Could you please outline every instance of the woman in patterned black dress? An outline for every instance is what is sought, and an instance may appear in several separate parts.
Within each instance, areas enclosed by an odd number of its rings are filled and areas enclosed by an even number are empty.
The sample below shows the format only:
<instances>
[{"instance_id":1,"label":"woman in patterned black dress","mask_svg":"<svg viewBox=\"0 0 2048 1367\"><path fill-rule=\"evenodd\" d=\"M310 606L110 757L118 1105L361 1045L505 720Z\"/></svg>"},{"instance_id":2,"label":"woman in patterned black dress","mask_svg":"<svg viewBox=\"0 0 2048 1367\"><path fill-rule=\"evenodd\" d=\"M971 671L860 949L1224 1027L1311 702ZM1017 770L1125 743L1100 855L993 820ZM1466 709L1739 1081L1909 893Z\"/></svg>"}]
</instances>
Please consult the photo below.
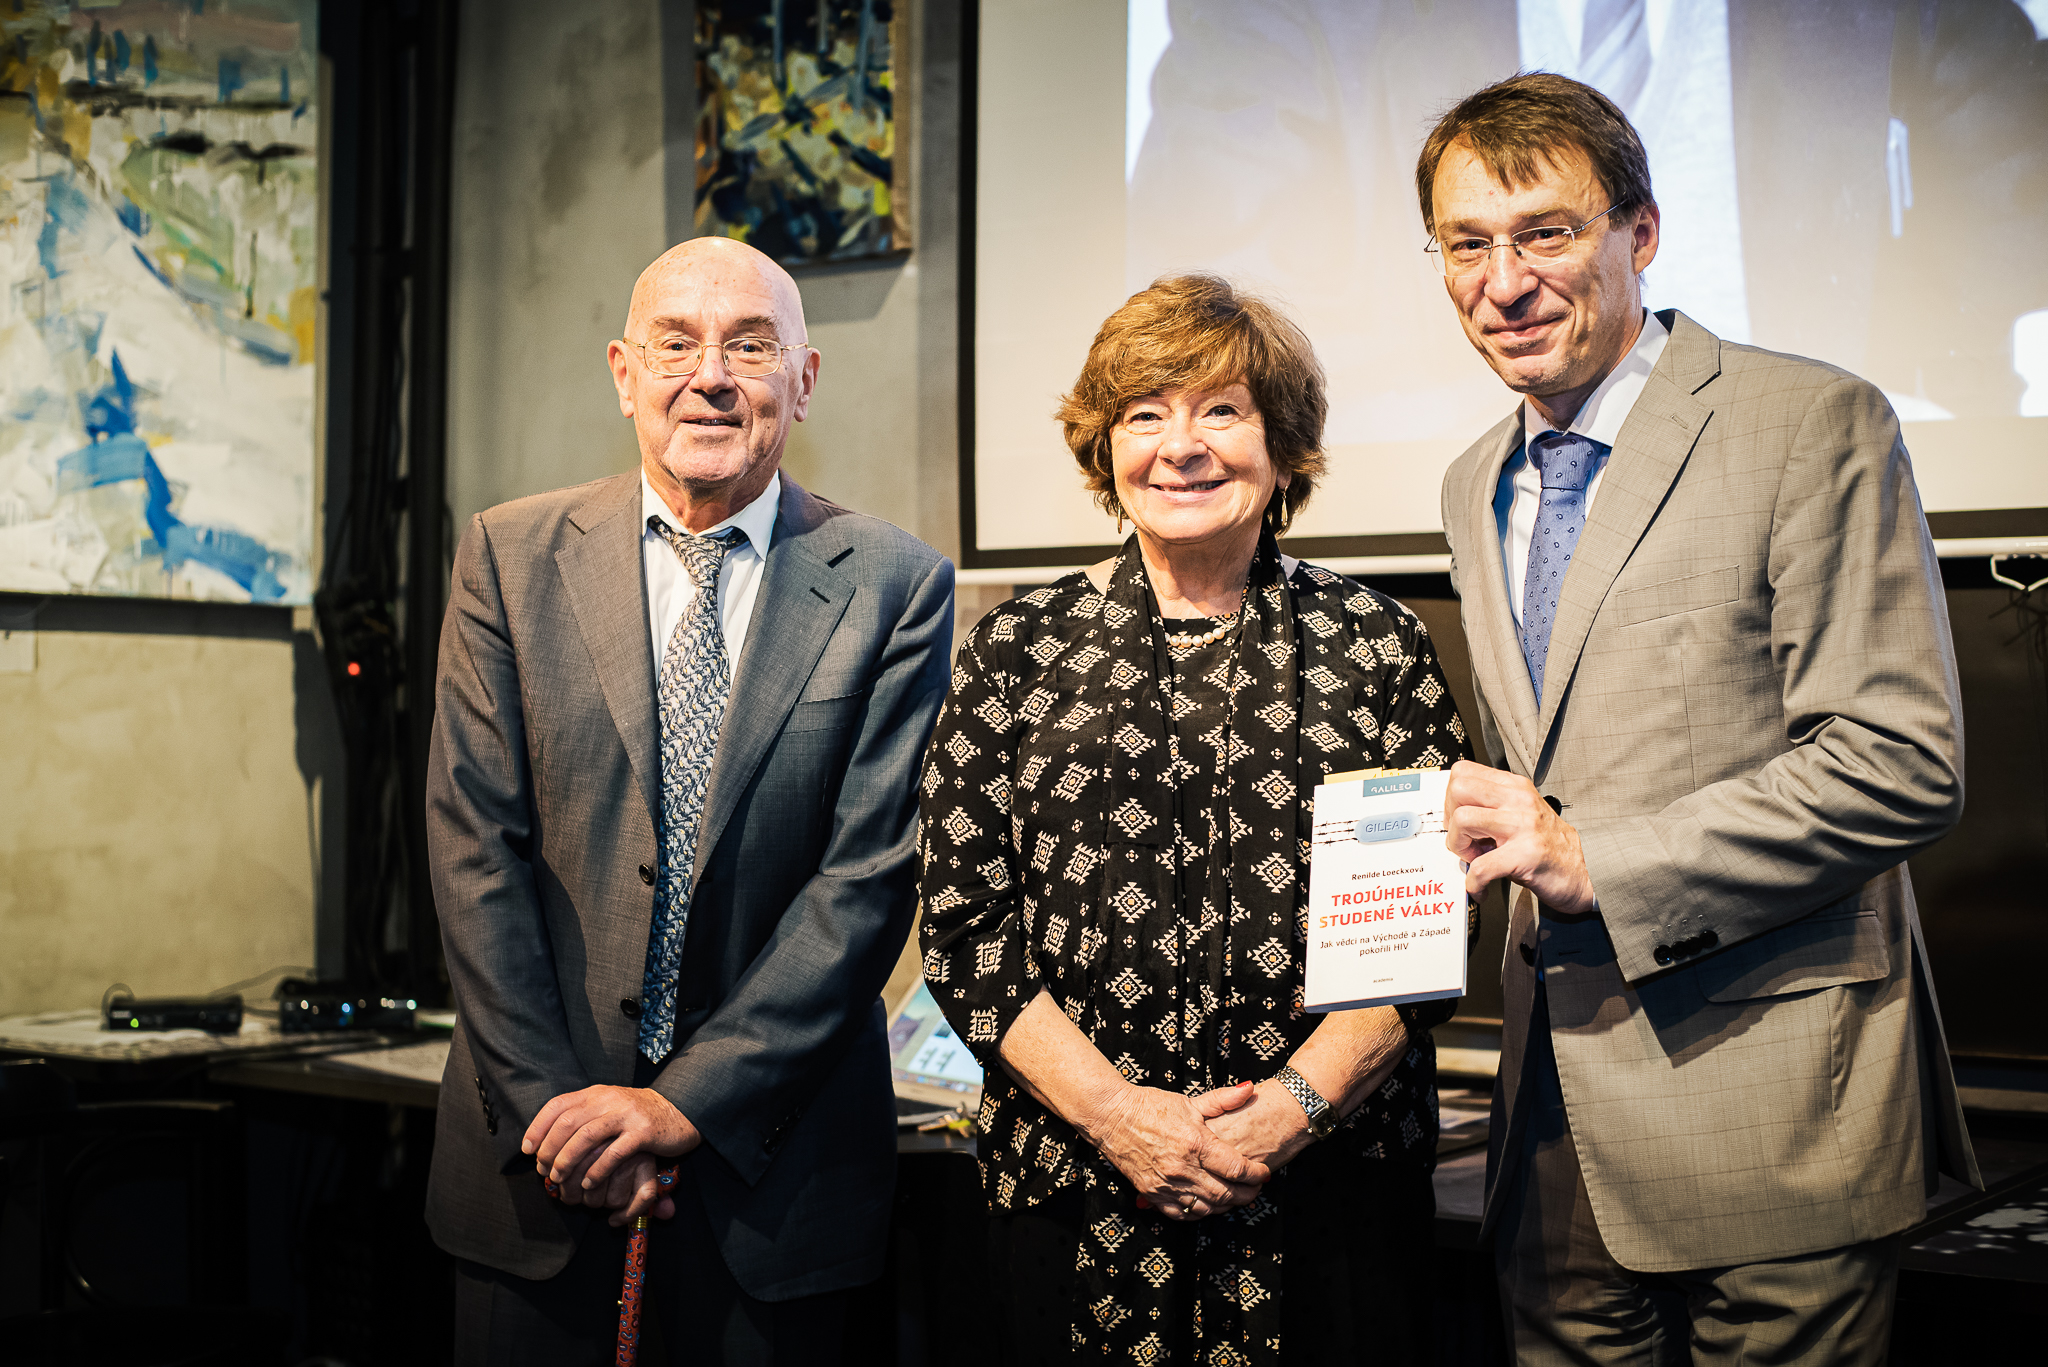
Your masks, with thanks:
<instances>
[{"instance_id":1,"label":"woman in patterned black dress","mask_svg":"<svg viewBox=\"0 0 2048 1367\"><path fill-rule=\"evenodd\" d=\"M1469 753L1463 728L1421 622L1396 603L1339 575L1281 556L1275 541L1322 472L1323 376L1304 336L1271 308L1210 276L1162 279L1107 320L1061 413L1069 444L1103 507L1136 525L1120 556L996 608L963 644L921 782L923 972L942 1010L988 1070L980 1125L1002 1361L1170 1363L1403 1362L1426 1358L1435 1122L1433 1025L1449 1017L1452 1002L1312 1015L1301 1008L1312 787L1327 773L1369 767L1442 767Z\"/></svg>"}]
</instances>

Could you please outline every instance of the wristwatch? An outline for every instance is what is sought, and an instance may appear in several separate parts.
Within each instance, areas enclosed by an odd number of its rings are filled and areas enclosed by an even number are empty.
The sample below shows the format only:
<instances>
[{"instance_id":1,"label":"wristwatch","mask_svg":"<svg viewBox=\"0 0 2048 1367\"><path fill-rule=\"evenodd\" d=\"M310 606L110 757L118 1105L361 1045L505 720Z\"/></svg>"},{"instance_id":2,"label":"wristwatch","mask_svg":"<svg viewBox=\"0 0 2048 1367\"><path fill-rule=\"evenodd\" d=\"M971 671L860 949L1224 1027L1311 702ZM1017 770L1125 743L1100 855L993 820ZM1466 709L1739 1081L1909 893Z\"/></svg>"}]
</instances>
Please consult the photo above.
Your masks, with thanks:
<instances>
[{"instance_id":1,"label":"wristwatch","mask_svg":"<svg viewBox=\"0 0 2048 1367\"><path fill-rule=\"evenodd\" d=\"M1291 1065L1283 1065L1274 1076L1274 1080L1280 1083L1301 1106L1305 1113L1311 1135L1319 1140L1328 1136L1337 1126L1339 1117L1334 1109Z\"/></svg>"}]
</instances>

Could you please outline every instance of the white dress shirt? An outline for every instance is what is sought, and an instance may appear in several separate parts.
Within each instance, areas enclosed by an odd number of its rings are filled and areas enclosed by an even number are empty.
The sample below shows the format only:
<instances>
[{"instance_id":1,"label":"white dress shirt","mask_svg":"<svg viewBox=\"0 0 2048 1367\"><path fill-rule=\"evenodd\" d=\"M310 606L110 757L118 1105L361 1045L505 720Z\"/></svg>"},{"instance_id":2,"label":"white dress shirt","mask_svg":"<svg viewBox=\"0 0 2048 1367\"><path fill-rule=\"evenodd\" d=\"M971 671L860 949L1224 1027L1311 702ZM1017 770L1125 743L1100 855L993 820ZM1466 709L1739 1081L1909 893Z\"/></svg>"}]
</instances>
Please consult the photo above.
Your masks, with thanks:
<instances>
[{"instance_id":1,"label":"white dress shirt","mask_svg":"<svg viewBox=\"0 0 2048 1367\"><path fill-rule=\"evenodd\" d=\"M1522 409L1524 430L1523 446L1503 466L1493 507L1501 541L1509 604L1518 627L1521 623L1528 550L1541 499L1540 471L1525 455L1530 441L1553 429L1526 398ZM1652 313L1645 312L1642 328L1632 349L1587 399L1566 430L1567 435L1581 435L1612 449L1624 422L1644 388L1669 339L1669 331ZM1593 472L1586 487L1585 505L1588 518L1603 477L1608 454L1596 453Z\"/></svg>"},{"instance_id":2,"label":"white dress shirt","mask_svg":"<svg viewBox=\"0 0 2048 1367\"><path fill-rule=\"evenodd\" d=\"M718 605L730 670L737 671L779 509L780 475L777 471L762 494L731 517L698 535L709 535L736 526L743 534L742 542L725 556L717 585ZM646 525L653 516L679 531L684 530L642 471L642 554L654 658L657 675L676 625L698 593L680 558L665 539Z\"/></svg>"}]
</instances>

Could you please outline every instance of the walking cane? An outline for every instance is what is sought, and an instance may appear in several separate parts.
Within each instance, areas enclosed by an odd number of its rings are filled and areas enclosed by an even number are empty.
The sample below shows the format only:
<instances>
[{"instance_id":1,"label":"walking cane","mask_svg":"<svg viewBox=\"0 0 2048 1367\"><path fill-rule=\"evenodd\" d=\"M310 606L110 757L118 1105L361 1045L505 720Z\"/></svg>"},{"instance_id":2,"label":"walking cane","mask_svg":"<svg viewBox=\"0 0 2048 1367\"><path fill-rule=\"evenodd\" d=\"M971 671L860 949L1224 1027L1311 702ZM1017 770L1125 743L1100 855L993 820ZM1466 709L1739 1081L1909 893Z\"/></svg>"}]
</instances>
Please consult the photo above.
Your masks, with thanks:
<instances>
[{"instance_id":1,"label":"walking cane","mask_svg":"<svg viewBox=\"0 0 2048 1367\"><path fill-rule=\"evenodd\" d=\"M615 1361L615 1367L636 1367L640 1336L642 1301L646 1273L649 1215L640 1215L632 1224L626 1252L619 1305L620 1312ZM672 1187L676 1180L679 1165L672 1163L657 1170L656 1181L664 1190ZM543 1178L544 1189L550 1197L560 1199L560 1185Z\"/></svg>"}]
</instances>

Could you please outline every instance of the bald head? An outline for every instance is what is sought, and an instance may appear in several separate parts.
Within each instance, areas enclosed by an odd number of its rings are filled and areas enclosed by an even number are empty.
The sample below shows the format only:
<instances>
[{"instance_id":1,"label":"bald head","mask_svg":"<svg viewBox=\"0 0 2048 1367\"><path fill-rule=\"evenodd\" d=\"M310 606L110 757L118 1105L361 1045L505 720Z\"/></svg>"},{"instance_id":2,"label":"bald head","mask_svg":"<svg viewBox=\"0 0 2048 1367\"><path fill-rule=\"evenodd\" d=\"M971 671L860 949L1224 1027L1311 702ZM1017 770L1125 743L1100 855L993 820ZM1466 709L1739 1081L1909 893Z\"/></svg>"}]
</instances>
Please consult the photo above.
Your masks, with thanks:
<instances>
[{"instance_id":1,"label":"bald head","mask_svg":"<svg viewBox=\"0 0 2048 1367\"><path fill-rule=\"evenodd\" d=\"M654 317L660 301L688 282L692 293L766 293L773 301L776 328L780 342L799 342L808 338L801 300L794 278L768 256L740 241L726 237L709 236L690 239L671 247L642 271L632 293L624 336L644 339L646 325Z\"/></svg>"},{"instance_id":2,"label":"bald head","mask_svg":"<svg viewBox=\"0 0 2048 1367\"><path fill-rule=\"evenodd\" d=\"M713 527L765 492L779 465L792 424L805 420L822 358L809 344L798 288L787 272L758 250L731 239L705 236L676 245L645 269L634 288L623 338L608 345L607 356L623 414L633 420L641 447L643 474L688 531ZM727 350L740 342L741 374ZM693 369L675 374L672 363L687 358Z\"/></svg>"}]
</instances>

